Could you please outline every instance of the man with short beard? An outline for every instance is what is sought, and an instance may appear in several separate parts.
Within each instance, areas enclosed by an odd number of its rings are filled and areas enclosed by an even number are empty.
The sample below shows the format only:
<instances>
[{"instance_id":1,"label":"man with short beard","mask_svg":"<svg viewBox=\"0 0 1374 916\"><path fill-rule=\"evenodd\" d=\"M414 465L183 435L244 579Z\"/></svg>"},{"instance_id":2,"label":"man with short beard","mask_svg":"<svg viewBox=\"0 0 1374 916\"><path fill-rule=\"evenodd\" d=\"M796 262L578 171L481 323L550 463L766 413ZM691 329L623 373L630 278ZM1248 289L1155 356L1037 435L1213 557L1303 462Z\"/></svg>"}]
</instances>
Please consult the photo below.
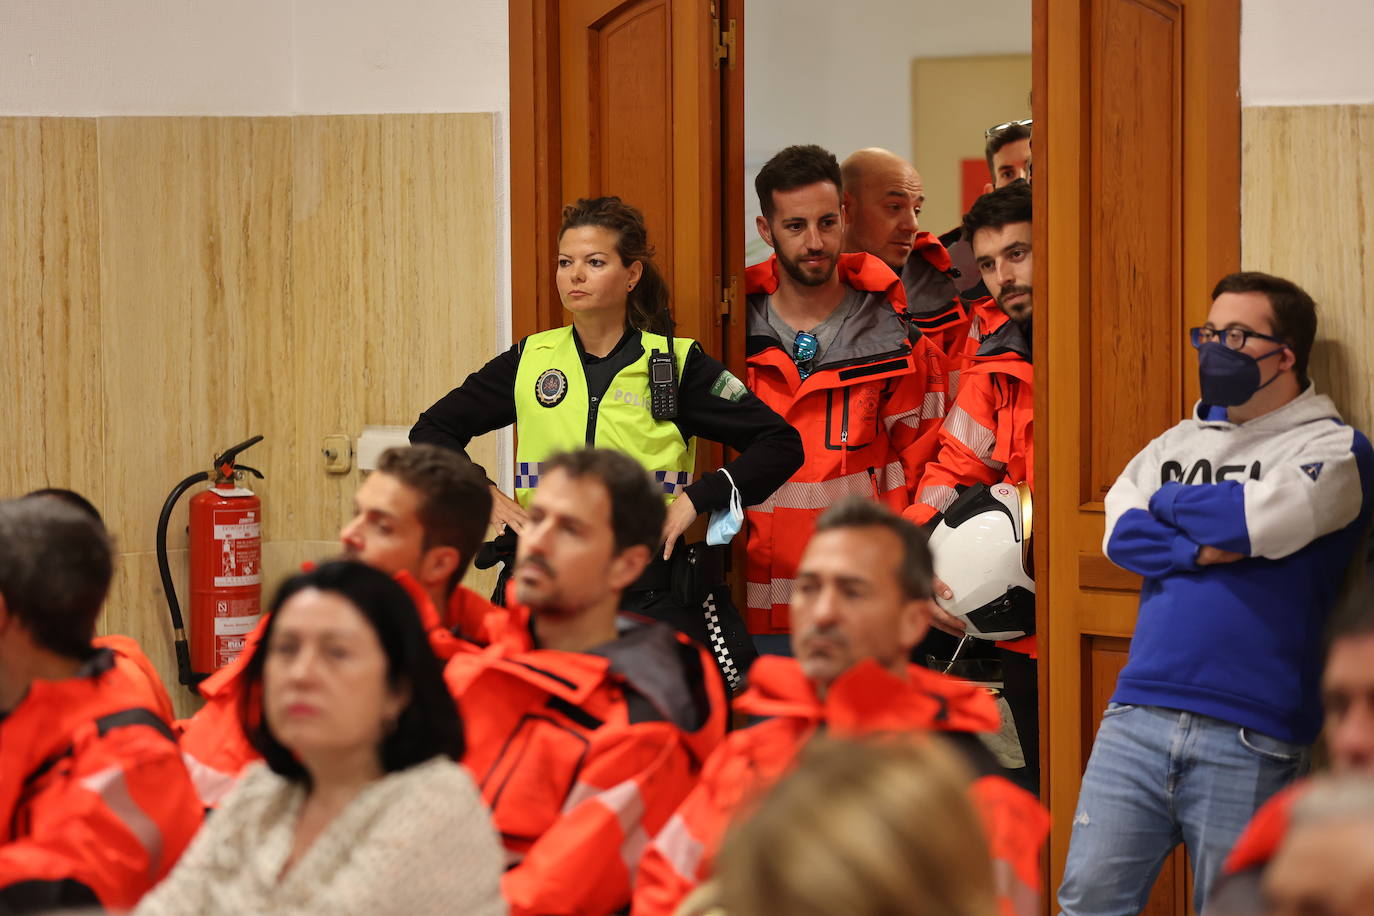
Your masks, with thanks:
<instances>
[{"instance_id":1,"label":"man with short beard","mask_svg":"<svg viewBox=\"0 0 1374 916\"><path fill-rule=\"evenodd\" d=\"M816 145L787 147L771 159L755 179L762 214L757 221L758 234L774 249L774 257L747 269L748 319L748 387L800 432L806 456L802 468L763 503L748 508L748 628L766 647L788 631L788 606L797 564L820 512L849 493L863 495L899 511L911 501L912 487L932 452L945 405L946 380L942 353L910 322L900 281L881 260L864 252L843 254L842 173L834 156Z\"/></svg>"},{"instance_id":2,"label":"man with short beard","mask_svg":"<svg viewBox=\"0 0 1374 916\"><path fill-rule=\"evenodd\" d=\"M586 449L545 460L517 549L510 606L488 615L491 643L484 651L454 655L444 675L463 715L467 747L462 762L474 774L505 847L508 867L501 885L511 916L594 916L619 911L630 902L632 879L647 837L658 831L695 783L703 761L725 735L725 692L711 654L663 623L621 615L625 590L638 579L659 545L666 511L662 491L634 458L610 449Z\"/></svg>"},{"instance_id":3,"label":"man with short beard","mask_svg":"<svg viewBox=\"0 0 1374 916\"><path fill-rule=\"evenodd\" d=\"M940 736L965 758L977 778L969 790L995 860L1002 914L1030 915L1040 912L1039 853L1048 829L1048 815L1031 795L1009 783L976 734L998 728L997 709L982 687L908 663L908 655L927 630L931 613L932 560L924 537L915 526L869 500L851 496L822 515L800 561L791 601L793 658L762 656L750 671L750 689L735 701L734 709L756 723L729 735L706 762L699 783L645 852L636 884L633 916L669 916L697 884L711 877L721 840L729 823L788 771L805 745L817 734L860 735L880 733Z\"/></svg>"},{"instance_id":4,"label":"man with short beard","mask_svg":"<svg viewBox=\"0 0 1374 916\"><path fill-rule=\"evenodd\" d=\"M975 303L973 348L963 363L956 397L939 435L939 454L925 468L916 491L915 503L904 514L917 524L934 527L962 490L977 484L1031 484L1033 463L1033 371L1031 360L1032 281L1031 190L1026 182L1015 182L979 197L964 219L964 229L990 297ZM1004 674L1004 695L1012 713L1025 762L1018 781L1033 791L1039 791L1039 759L1036 641L1034 635L997 644ZM963 636L963 622L936 608L933 612L935 626L955 636ZM954 597L948 587L937 581L937 592L944 598Z\"/></svg>"},{"instance_id":5,"label":"man with short beard","mask_svg":"<svg viewBox=\"0 0 1374 916\"><path fill-rule=\"evenodd\" d=\"M968 332L969 314L954 285L960 271L954 269L944 245L932 233L921 231L919 217L926 198L921 176L909 162L889 150L870 148L853 152L841 165L845 222L844 251L869 253L879 258L901 278L910 319L946 356L959 354Z\"/></svg>"}]
</instances>

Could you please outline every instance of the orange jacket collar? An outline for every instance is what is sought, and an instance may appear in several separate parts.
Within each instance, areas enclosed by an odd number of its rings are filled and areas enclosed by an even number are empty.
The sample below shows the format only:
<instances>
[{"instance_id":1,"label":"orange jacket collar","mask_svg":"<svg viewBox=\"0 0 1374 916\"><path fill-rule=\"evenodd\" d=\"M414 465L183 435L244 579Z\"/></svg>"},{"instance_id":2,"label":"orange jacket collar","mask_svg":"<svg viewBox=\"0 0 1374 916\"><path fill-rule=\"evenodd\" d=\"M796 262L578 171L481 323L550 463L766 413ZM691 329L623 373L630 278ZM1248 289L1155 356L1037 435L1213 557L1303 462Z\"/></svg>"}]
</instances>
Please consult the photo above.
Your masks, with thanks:
<instances>
[{"instance_id":1,"label":"orange jacket collar","mask_svg":"<svg viewBox=\"0 0 1374 916\"><path fill-rule=\"evenodd\" d=\"M900 314L906 315L905 295L898 277L879 259L867 253L840 253L838 261L837 272L842 283L854 289L869 292L885 292L890 305ZM763 294L771 295L776 292L779 284L777 256L773 254L765 261L746 268L746 295Z\"/></svg>"},{"instance_id":2,"label":"orange jacket collar","mask_svg":"<svg viewBox=\"0 0 1374 916\"><path fill-rule=\"evenodd\" d=\"M737 710L750 715L793 718L822 722L838 733L861 734L875 731L928 729L952 731L995 731L1001 724L996 704L985 690L972 684L913 665L907 666L906 679L896 677L871 659L862 660L836 679L822 702L794 659L777 656L762 656L749 671L749 690L734 703Z\"/></svg>"},{"instance_id":3,"label":"orange jacket collar","mask_svg":"<svg viewBox=\"0 0 1374 916\"><path fill-rule=\"evenodd\" d=\"M922 231L917 234L913 247L913 254L918 254L933 267L943 273L948 273L952 267L952 261L947 249L937 236L930 232Z\"/></svg>"}]
</instances>

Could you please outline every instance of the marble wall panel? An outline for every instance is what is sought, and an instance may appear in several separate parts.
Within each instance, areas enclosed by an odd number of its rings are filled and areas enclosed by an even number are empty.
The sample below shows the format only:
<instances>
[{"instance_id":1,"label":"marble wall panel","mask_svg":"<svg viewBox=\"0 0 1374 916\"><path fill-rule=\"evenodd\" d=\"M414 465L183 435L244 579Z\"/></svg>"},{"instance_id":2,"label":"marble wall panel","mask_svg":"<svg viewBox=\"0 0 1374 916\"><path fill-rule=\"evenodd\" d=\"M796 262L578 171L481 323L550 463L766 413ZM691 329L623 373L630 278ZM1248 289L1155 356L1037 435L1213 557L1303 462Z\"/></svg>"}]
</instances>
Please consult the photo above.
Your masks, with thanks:
<instances>
[{"instance_id":1,"label":"marble wall panel","mask_svg":"<svg viewBox=\"0 0 1374 916\"><path fill-rule=\"evenodd\" d=\"M1243 264L1246 269L1262 270L1290 278L1307 289L1318 303L1318 338L1311 357L1311 374L1318 389L1332 396L1347 421L1369 434L1374 428L1374 254L1374 104L1288 107L1250 107L1243 111Z\"/></svg>"}]
</instances>

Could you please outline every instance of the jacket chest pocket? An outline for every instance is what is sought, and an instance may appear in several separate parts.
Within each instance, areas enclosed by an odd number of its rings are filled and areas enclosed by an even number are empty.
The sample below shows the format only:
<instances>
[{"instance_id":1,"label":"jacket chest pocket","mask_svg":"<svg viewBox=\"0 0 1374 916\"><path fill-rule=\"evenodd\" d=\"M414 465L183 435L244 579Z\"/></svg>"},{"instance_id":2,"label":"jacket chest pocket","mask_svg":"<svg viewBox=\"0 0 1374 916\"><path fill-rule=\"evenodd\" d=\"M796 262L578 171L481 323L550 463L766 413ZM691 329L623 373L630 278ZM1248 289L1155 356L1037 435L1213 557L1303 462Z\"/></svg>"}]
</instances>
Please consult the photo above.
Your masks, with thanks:
<instances>
[{"instance_id":1,"label":"jacket chest pocket","mask_svg":"<svg viewBox=\"0 0 1374 916\"><path fill-rule=\"evenodd\" d=\"M481 791L491 808L496 828L505 838L522 838L531 842L539 837L559 816L587 756L590 742L583 734L552 716L528 713L522 719L505 744L500 755L482 778Z\"/></svg>"},{"instance_id":2,"label":"jacket chest pocket","mask_svg":"<svg viewBox=\"0 0 1374 916\"><path fill-rule=\"evenodd\" d=\"M826 396L825 442L827 450L854 451L866 447L877 438L878 426L878 408L880 397L880 386L870 383L836 389L827 389Z\"/></svg>"}]
</instances>

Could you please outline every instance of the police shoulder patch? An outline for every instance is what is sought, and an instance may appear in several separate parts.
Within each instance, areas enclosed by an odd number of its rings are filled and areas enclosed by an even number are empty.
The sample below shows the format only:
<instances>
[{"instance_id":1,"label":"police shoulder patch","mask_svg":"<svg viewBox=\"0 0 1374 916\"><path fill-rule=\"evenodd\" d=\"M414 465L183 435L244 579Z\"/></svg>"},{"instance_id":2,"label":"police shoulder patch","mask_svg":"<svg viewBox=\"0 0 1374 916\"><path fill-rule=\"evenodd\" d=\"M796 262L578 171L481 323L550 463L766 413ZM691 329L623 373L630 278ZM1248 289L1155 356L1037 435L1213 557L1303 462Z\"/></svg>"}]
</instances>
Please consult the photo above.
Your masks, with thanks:
<instances>
[{"instance_id":1,"label":"police shoulder patch","mask_svg":"<svg viewBox=\"0 0 1374 916\"><path fill-rule=\"evenodd\" d=\"M747 393L748 389L737 377L727 370L723 370L710 387L710 394L732 402L739 402Z\"/></svg>"},{"instance_id":2,"label":"police shoulder patch","mask_svg":"<svg viewBox=\"0 0 1374 916\"><path fill-rule=\"evenodd\" d=\"M568 381L566 375L560 370L556 368L549 368L540 374L536 381L536 397L542 406L551 408L560 403L566 396L568 389Z\"/></svg>"}]
</instances>

